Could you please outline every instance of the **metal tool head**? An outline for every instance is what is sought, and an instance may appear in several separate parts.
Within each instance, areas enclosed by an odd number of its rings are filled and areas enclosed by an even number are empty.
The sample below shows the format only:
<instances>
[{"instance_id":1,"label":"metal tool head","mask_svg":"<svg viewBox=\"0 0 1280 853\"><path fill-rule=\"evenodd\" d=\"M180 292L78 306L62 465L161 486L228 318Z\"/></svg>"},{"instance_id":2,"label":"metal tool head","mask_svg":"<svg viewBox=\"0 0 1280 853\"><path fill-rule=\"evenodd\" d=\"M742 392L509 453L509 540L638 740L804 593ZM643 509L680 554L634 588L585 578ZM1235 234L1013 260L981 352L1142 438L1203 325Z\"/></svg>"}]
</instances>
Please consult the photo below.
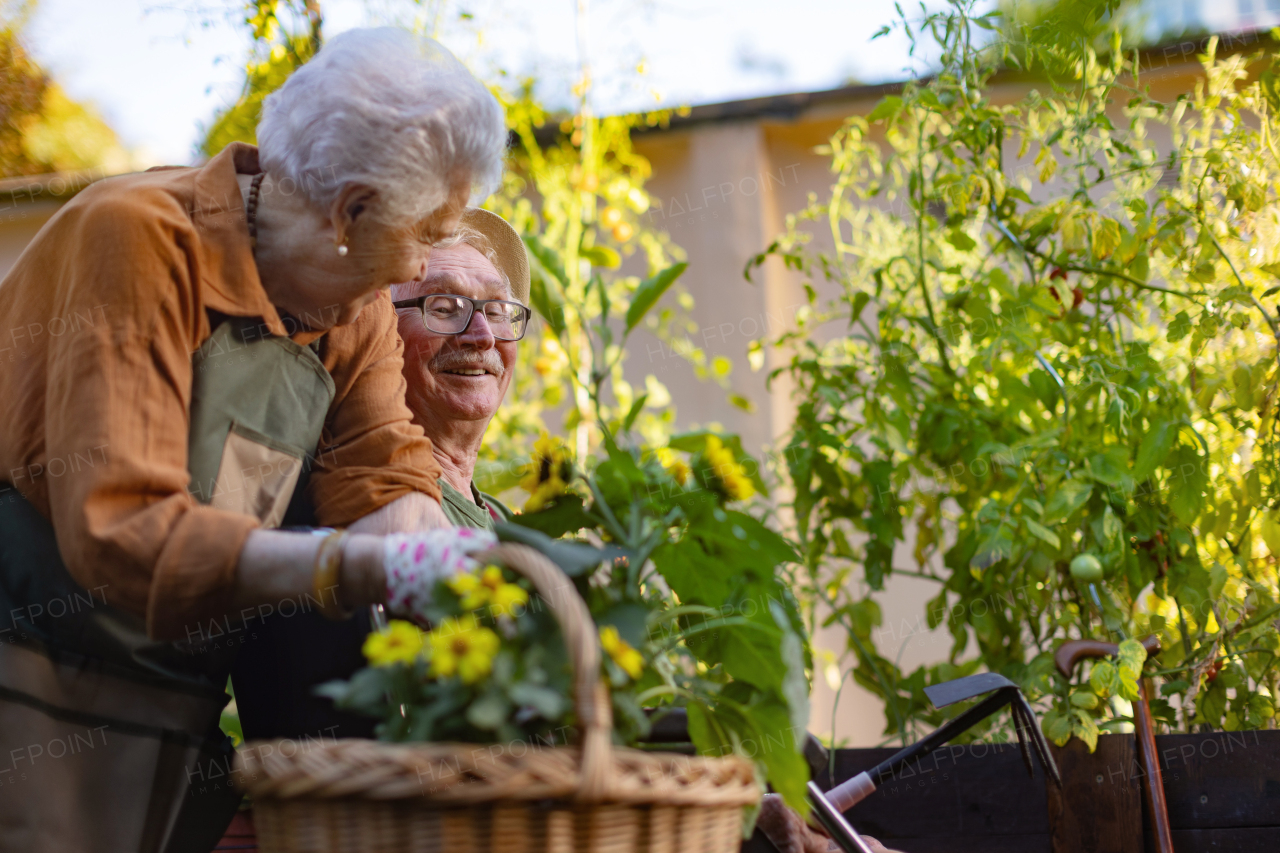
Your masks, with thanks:
<instances>
[{"instance_id":1,"label":"metal tool head","mask_svg":"<svg viewBox=\"0 0 1280 853\"><path fill-rule=\"evenodd\" d=\"M1000 674L987 672L974 675L924 688L925 693L933 704L939 708L994 692L1002 693L1010 707L1015 730L1024 762L1029 774L1033 773L1033 756L1042 765L1048 777L1061 788L1061 776L1036 718L1034 712L1016 684Z\"/></svg>"},{"instance_id":2,"label":"metal tool head","mask_svg":"<svg viewBox=\"0 0 1280 853\"><path fill-rule=\"evenodd\" d=\"M924 688L924 692L935 707L941 708L1004 688L1012 688L1017 689L1017 685L1002 675L988 672L977 674Z\"/></svg>"}]
</instances>

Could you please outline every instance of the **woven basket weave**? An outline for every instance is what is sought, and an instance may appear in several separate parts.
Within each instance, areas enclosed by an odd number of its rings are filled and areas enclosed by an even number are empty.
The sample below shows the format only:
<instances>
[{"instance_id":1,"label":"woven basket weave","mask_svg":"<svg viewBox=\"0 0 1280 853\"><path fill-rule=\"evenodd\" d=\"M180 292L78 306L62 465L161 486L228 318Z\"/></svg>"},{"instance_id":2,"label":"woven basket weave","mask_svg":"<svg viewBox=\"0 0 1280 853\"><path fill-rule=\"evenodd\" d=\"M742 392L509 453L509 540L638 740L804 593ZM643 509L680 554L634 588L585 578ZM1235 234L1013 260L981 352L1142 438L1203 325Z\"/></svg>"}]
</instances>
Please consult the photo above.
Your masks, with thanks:
<instances>
[{"instance_id":1,"label":"woven basket weave","mask_svg":"<svg viewBox=\"0 0 1280 853\"><path fill-rule=\"evenodd\" d=\"M599 680L600 650L594 622L569 579L547 558L531 548L509 543L498 546L478 559L503 564L530 580L561 626L575 672L575 703L581 731L581 746L432 744L392 744L356 739L302 746L293 741L247 743L237 756L238 783L253 799L259 847L265 853L592 853L732 853L740 848L742 807L759 802L760 793L751 763L739 757L709 758L614 748L610 741L612 723L608 692Z\"/></svg>"}]
</instances>

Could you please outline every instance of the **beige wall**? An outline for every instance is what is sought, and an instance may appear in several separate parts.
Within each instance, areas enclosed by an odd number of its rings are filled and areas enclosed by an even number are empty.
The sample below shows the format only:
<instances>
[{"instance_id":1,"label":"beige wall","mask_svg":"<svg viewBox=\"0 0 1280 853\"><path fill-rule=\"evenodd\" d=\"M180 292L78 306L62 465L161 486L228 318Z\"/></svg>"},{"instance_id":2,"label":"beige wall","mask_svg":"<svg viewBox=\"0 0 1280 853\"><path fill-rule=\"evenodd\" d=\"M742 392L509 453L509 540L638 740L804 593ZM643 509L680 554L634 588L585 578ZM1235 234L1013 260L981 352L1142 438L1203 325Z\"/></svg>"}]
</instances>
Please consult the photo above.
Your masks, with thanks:
<instances>
[{"instance_id":1,"label":"beige wall","mask_svg":"<svg viewBox=\"0 0 1280 853\"><path fill-rule=\"evenodd\" d=\"M4 277L17 260L22 251L40 228L61 207L60 203L55 201L17 202L0 198L0 280ZM0 320L0 328L4 322Z\"/></svg>"}]
</instances>

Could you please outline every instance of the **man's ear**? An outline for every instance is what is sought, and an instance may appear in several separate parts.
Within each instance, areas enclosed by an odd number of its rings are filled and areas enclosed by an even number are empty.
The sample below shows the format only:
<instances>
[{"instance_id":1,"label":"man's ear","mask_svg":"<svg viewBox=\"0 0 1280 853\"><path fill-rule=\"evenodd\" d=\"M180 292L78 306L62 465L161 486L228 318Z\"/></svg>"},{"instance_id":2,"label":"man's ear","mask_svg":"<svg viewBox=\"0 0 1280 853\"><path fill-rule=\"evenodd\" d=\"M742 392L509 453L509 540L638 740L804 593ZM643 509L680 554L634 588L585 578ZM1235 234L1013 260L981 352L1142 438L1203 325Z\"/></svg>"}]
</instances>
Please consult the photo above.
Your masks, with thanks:
<instances>
[{"instance_id":1,"label":"man's ear","mask_svg":"<svg viewBox=\"0 0 1280 853\"><path fill-rule=\"evenodd\" d=\"M331 224L335 233L335 242L339 245L345 244L350 232L359 218L368 216L370 210L378 198L378 191L361 183L346 184L332 203L330 213Z\"/></svg>"}]
</instances>

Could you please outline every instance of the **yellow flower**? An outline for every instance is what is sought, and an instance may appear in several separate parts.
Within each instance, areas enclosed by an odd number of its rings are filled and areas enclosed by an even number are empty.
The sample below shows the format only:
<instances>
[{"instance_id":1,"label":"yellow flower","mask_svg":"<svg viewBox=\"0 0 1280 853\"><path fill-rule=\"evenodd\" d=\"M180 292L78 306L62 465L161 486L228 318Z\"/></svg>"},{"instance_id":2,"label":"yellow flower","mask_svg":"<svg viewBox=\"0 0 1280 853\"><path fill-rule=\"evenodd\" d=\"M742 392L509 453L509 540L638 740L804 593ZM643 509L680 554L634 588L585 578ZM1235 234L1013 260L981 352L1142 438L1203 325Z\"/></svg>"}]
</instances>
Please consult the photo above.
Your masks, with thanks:
<instances>
[{"instance_id":1,"label":"yellow flower","mask_svg":"<svg viewBox=\"0 0 1280 853\"><path fill-rule=\"evenodd\" d=\"M644 667L644 661L641 653L622 639L615 626L606 626L599 629L600 642L602 647L617 664L634 680L639 678Z\"/></svg>"},{"instance_id":2,"label":"yellow flower","mask_svg":"<svg viewBox=\"0 0 1280 853\"><path fill-rule=\"evenodd\" d=\"M494 632L480 625L474 615L469 614L458 618L448 617L428 635L431 648L431 674L437 677L449 677L457 674L465 684L471 684L488 675L492 668L493 660L499 648L500 640Z\"/></svg>"},{"instance_id":3,"label":"yellow flower","mask_svg":"<svg viewBox=\"0 0 1280 853\"><path fill-rule=\"evenodd\" d=\"M475 610L488 605L492 617L514 616L513 607L526 604L528 600L528 593L516 584L506 583L503 578L502 569L494 564L484 568L480 574L470 573L461 573L456 575L447 582L449 587L461 597L460 606L466 610Z\"/></svg>"},{"instance_id":4,"label":"yellow flower","mask_svg":"<svg viewBox=\"0 0 1280 853\"><path fill-rule=\"evenodd\" d=\"M669 448L658 448L657 454L658 459L668 474L681 486L686 484L691 473L691 469L685 460L674 451Z\"/></svg>"},{"instance_id":5,"label":"yellow flower","mask_svg":"<svg viewBox=\"0 0 1280 853\"><path fill-rule=\"evenodd\" d=\"M371 665L378 667L388 666L399 663L412 663L422 651L424 644L422 631L410 622L399 620L392 620L386 629L372 633L365 640L362 649L364 655Z\"/></svg>"},{"instance_id":6,"label":"yellow flower","mask_svg":"<svg viewBox=\"0 0 1280 853\"><path fill-rule=\"evenodd\" d=\"M562 440L544 432L534 445L534 458L519 485L531 495L523 508L524 512L535 512L566 491L568 482L572 477L572 464L567 446Z\"/></svg>"},{"instance_id":7,"label":"yellow flower","mask_svg":"<svg viewBox=\"0 0 1280 853\"><path fill-rule=\"evenodd\" d=\"M486 566L482 579L482 585L489 590L489 599L490 612L495 618L505 616L510 617L515 615L513 611L516 606L522 606L528 603L528 593L515 583L506 583L503 579L502 571L498 566Z\"/></svg>"},{"instance_id":8,"label":"yellow flower","mask_svg":"<svg viewBox=\"0 0 1280 853\"><path fill-rule=\"evenodd\" d=\"M736 500L745 500L755 493L754 485L734 456L732 451L724 446L717 436L708 435L704 456L728 498Z\"/></svg>"}]
</instances>

